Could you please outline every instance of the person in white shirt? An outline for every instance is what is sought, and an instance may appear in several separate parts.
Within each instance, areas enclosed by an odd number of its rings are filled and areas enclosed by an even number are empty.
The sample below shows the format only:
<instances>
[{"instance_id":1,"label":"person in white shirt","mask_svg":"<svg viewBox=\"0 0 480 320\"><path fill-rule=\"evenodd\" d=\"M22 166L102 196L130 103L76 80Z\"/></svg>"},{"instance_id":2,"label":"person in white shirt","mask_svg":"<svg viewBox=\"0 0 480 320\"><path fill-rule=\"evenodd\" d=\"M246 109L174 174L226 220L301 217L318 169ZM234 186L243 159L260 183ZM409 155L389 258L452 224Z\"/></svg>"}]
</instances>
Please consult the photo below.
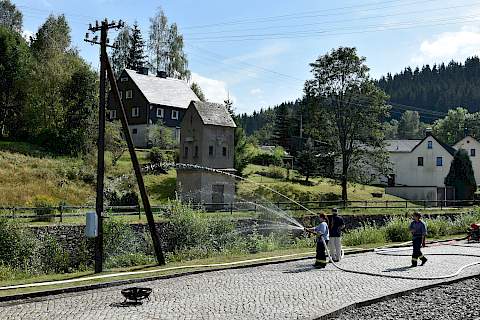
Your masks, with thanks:
<instances>
[{"instance_id":1,"label":"person in white shirt","mask_svg":"<svg viewBox=\"0 0 480 320\"><path fill-rule=\"evenodd\" d=\"M305 228L305 231L312 233L317 235L316 244L316 258L314 266L316 268L325 268L327 264L327 260L325 252L325 247L329 240L329 231L328 226L326 222L327 221L326 217L324 213L319 213L318 218L319 216L320 224L315 227L309 228Z\"/></svg>"}]
</instances>

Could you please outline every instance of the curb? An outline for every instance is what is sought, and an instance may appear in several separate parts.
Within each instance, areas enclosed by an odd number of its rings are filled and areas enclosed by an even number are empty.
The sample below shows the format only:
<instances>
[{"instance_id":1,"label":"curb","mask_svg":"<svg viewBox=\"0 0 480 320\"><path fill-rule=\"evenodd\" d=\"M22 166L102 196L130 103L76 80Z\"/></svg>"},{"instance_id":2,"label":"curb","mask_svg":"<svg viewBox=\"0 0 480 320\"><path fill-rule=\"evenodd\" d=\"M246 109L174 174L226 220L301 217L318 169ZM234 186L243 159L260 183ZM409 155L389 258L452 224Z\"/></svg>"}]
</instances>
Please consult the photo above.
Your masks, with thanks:
<instances>
[{"instance_id":1,"label":"curb","mask_svg":"<svg viewBox=\"0 0 480 320\"><path fill-rule=\"evenodd\" d=\"M419 292L443 285L447 285L471 279L478 278L480 279L480 275L471 275L458 278L455 279L427 285L398 292L379 297L353 303L349 305L340 308L327 314L323 315L319 317L313 318L313 320L331 320L332 318L340 316L343 312L354 310L358 308L369 306L381 302L383 302L407 295L414 292Z\"/></svg>"}]
</instances>

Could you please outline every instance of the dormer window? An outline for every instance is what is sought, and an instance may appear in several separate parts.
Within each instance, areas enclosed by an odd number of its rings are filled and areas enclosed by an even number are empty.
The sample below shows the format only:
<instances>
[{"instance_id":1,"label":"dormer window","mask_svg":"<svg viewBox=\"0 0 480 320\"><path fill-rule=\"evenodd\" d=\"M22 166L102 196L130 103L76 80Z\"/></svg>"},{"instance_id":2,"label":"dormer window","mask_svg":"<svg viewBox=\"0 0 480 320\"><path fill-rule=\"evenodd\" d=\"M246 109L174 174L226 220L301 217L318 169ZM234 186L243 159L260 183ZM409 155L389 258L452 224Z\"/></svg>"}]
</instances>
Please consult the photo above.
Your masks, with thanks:
<instances>
[{"instance_id":1,"label":"dormer window","mask_svg":"<svg viewBox=\"0 0 480 320\"><path fill-rule=\"evenodd\" d=\"M476 155L476 149L470 149L470 155L471 157L475 157Z\"/></svg>"},{"instance_id":2,"label":"dormer window","mask_svg":"<svg viewBox=\"0 0 480 320\"><path fill-rule=\"evenodd\" d=\"M427 144L427 148L429 149L433 149L433 142L432 141L428 141Z\"/></svg>"},{"instance_id":3,"label":"dormer window","mask_svg":"<svg viewBox=\"0 0 480 320\"><path fill-rule=\"evenodd\" d=\"M133 94L132 90L126 90L126 99L132 99L133 95Z\"/></svg>"},{"instance_id":4,"label":"dormer window","mask_svg":"<svg viewBox=\"0 0 480 320\"><path fill-rule=\"evenodd\" d=\"M164 109L162 108L157 108L156 114L157 118L164 118Z\"/></svg>"}]
</instances>

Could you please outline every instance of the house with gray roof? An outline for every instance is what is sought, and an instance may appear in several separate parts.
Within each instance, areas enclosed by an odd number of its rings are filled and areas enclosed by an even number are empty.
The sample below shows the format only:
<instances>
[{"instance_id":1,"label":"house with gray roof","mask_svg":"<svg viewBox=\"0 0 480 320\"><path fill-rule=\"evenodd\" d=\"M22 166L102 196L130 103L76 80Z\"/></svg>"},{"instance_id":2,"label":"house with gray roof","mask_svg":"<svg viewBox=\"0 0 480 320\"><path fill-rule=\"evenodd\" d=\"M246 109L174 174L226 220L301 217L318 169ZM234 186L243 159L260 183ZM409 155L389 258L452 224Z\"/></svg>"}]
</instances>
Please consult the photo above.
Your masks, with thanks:
<instances>
[{"instance_id":1,"label":"house with gray roof","mask_svg":"<svg viewBox=\"0 0 480 320\"><path fill-rule=\"evenodd\" d=\"M443 142L427 131L426 136L420 140L386 140L386 148L389 153L389 158L392 165L392 170L386 181L382 181L387 184L386 193L387 193L411 200L431 200L435 201L446 200L451 200L455 198L453 189L445 186L444 179L448 174L453 157L456 151L453 147Z\"/></svg>"},{"instance_id":2,"label":"house with gray roof","mask_svg":"<svg viewBox=\"0 0 480 320\"><path fill-rule=\"evenodd\" d=\"M123 70L117 81L118 86L123 103L126 110L127 119L135 147L146 147L148 144L148 130L149 126L161 121L166 126L172 129L174 134L174 138L179 142L180 132L180 124L187 109L191 101L198 101L199 99L191 89L187 82L183 80L166 77L165 72L159 72L156 76L147 74L149 69L145 68L140 71L136 71L127 69ZM118 107L114 102L111 91L108 97L108 103L107 118L113 120L118 118Z\"/></svg>"},{"instance_id":3,"label":"house with gray roof","mask_svg":"<svg viewBox=\"0 0 480 320\"><path fill-rule=\"evenodd\" d=\"M180 162L218 170L224 172L224 174L210 170L190 168L177 169L177 190L182 199L199 203L207 204L207 208L211 206L221 206L228 203L233 202L235 193L235 180L227 173L234 173L234 133L236 126L225 105L207 102L192 101L186 111L181 124L180 143Z\"/></svg>"}]
</instances>

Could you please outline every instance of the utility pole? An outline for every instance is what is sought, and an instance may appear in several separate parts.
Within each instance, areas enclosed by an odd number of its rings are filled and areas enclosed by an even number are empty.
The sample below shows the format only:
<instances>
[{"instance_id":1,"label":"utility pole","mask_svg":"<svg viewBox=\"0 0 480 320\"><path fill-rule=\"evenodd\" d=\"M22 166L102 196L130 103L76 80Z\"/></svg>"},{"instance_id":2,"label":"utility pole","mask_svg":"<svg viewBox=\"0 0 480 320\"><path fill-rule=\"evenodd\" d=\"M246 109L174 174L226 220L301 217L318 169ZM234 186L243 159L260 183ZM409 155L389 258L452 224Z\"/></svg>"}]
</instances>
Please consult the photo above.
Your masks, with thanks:
<instances>
[{"instance_id":1,"label":"utility pole","mask_svg":"<svg viewBox=\"0 0 480 320\"><path fill-rule=\"evenodd\" d=\"M95 273L103 272L103 209L104 177L105 121L105 115L106 75L108 74L109 81L112 88L113 96L119 109L120 118L122 125L124 135L126 139L142 200L152 238L157 260L160 265L165 265L165 260L161 244L160 238L156 229L153 215L144 183L140 167L128 126L126 114L123 104L120 97L115 77L108 58L107 51L107 47L114 47L108 44L108 29L121 29L125 24L120 20L118 24L114 21L110 23L106 19L99 25L98 20L94 26L90 25L88 30L94 33L100 31L100 43L96 35L91 41L87 32L85 41L94 44L100 44L100 58L101 62L100 73L100 93L99 116L98 154L97 175L97 187L96 210L98 221L98 232L95 244Z\"/></svg>"}]
</instances>

